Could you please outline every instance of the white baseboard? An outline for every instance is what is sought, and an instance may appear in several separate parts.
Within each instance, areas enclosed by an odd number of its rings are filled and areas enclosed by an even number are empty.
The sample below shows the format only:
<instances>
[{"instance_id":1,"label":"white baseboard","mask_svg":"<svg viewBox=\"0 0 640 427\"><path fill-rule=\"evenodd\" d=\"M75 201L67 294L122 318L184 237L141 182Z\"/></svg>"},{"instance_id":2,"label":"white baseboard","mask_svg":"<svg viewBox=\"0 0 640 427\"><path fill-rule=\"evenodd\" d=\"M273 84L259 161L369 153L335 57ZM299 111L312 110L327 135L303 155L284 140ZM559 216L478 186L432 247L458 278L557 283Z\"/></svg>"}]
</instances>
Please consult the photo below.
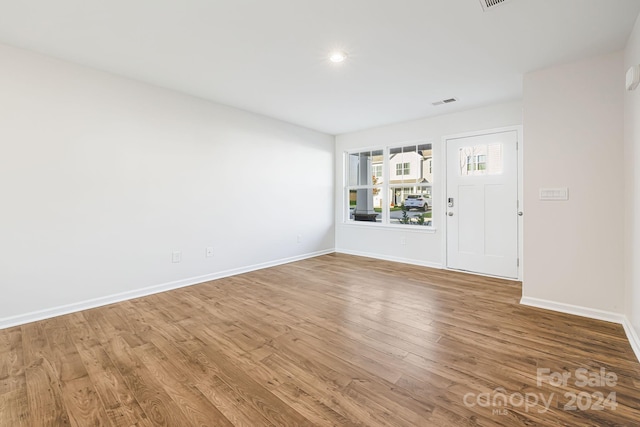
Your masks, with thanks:
<instances>
[{"instance_id":1,"label":"white baseboard","mask_svg":"<svg viewBox=\"0 0 640 427\"><path fill-rule=\"evenodd\" d=\"M624 320L622 324L630 344L638 360L640 361L640 338L636 329L632 324L629 319L625 316Z\"/></svg>"},{"instance_id":2,"label":"white baseboard","mask_svg":"<svg viewBox=\"0 0 640 427\"><path fill-rule=\"evenodd\" d=\"M640 361L640 339L634 327L625 315L618 313L557 302L529 297L522 297L520 303L523 305L545 309L579 316L621 324L623 327L628 340L635 354L636 358Z\"/></svg>"},{"instance_id":3,"label":"white baseboard","mask_svg":"<svg viewBox=\"0 0 640 427\"><path fill-rule=\"evenodd\" d=\"M547 300L523 296L521 299L520 304L574 315L621 324L624 319L624 315L618 313L595 309Z\"/></svg>"},{"instance_id":4,"label":"white baseboard","mask_svg":"<svg viewBox=\"0 0 640 427\"><path fill-rule=\"evenodd\" d=\"M364 252L348 250L344 249L336 249L335 252L345 254L377 259L395 262L426 267L438 269L444 269L443 265L435 263L426 262L418 260L399 257L390 256Z\"/></svg>"},{"instance_id":5,"label":"white baseboard","mask_svg":"<svg viewBox=\"0 0 640 427\"><path fill-rule=\"evenodd\" d=\"M197 284L205 282L289 263L326 254L335 253L334 249L329 249L296 256L214 273L180 280L115 294L88 300L4 318L0 318L0 329L3 329L45 319L115 303Z\"/></svg>"}]
</instances>

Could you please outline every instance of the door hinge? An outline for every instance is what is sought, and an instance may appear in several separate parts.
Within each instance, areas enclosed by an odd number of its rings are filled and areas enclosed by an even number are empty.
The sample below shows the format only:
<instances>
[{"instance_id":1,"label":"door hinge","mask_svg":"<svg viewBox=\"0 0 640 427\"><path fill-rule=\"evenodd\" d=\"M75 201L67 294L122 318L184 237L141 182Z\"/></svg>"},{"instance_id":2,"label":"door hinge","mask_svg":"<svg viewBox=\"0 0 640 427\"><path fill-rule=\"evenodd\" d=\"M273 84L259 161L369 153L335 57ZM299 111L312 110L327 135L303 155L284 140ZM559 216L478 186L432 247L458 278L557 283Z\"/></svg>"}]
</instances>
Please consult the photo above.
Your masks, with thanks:
<instances>
[{"instance_id":1,"label":"door hinge","mask_svg":"<svg viewBox=\"0 0 640 427\"><path fill-rule=\"evenodd\" d=\"M517 267L519 267L520 263L520 261L518 257L517 259Z\"/></svg>"}]
</instances>

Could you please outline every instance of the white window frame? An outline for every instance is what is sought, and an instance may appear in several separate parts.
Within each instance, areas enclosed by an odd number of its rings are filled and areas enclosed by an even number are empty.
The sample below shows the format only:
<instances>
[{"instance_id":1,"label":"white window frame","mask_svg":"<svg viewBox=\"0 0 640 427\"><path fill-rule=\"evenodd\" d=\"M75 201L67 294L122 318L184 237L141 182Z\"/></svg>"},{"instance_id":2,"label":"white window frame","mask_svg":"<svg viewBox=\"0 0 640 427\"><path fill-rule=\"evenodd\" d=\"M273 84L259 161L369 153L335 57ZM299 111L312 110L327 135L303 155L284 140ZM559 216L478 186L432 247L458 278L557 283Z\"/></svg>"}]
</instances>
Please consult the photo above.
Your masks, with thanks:
<instances>
[{"instance_id":1,"label":"white window frame","mask_svg":"<svg viewBox=\"0 0 640 427\"><path fill-rule=\"evenodd\" d=\"M343 187L344 191L343 200L345 207L344 224L366 227L388 227L396 229L401 229L409 231L422 231L434 233L435 229L433 222L434 203L433 192L433 182L426 183L414 183L390 184L390 180L392 172L389 159L391 150L414 145L418 146L428 144L433 148L433 143L430 141L421 140L383 146L366 147L345 151L343 157L343 162L344 178ZM403 187L426 187L430 189L432 205L430 211L433 216L429 219L432 225L403 224L390 223L390 203L389 196L394 189ZM368 185L349 185L349 156L359 153L364 153L368 151L381 151L383 152L382 175L382 184ZM360 189L378 189L381 193L382 204L381 215L381 222L365 221L356 221L351 218L350 191ZM429 158L430 164L430 173L433 174L433 155ZM406 163L411 167L409 162L402 162L402 172L406 171L404 167Z\"/></svg>"}]
</instances>

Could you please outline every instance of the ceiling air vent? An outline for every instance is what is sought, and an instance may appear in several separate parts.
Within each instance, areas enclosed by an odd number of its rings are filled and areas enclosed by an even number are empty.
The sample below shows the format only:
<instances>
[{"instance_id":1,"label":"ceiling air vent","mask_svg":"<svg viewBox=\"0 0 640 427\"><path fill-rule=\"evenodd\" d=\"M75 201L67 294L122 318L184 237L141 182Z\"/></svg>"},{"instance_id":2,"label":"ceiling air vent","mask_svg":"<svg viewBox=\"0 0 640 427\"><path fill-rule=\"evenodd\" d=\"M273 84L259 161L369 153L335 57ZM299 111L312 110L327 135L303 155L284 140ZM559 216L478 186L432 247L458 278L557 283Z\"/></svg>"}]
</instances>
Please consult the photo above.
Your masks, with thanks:
<instances>
[{"instance_id":1,"label":"ceiling air vent","mask_svg":"<svg viewBox=\"0 0 640 427\"><path fill-rule=\"evenodd\" d=\"M483 9L485 12L489 10L491 10L511 0L480 0L481 5Z\"/></svg>"},{"instance_id":2,"label":"ceiling air vent","mask_svg":"<svg viewBox=\"0 0 640 427\"><path fill-rule=\"evenodd\" d=\"M450 98L442 100L435 102L432 103L433 106L437 106L452 103L458 101L458 99L454 97L453 97L451 98Z\"/></svg>"}]
</instances>

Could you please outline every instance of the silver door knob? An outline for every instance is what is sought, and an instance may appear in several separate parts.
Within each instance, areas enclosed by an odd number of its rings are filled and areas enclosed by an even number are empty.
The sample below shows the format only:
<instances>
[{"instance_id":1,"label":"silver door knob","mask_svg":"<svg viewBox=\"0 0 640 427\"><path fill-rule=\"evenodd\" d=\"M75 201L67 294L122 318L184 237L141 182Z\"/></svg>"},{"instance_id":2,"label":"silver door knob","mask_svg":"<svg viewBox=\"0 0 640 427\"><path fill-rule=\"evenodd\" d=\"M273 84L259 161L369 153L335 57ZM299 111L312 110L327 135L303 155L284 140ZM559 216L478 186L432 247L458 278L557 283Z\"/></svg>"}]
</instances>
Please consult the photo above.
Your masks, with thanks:
<instances>
[{"instance_id":1,"label":"silver door knob","mask_svg":"<svg viewBox=\"0 0 640 427\"><path fill-rule=\"evenodd\" d=\"M523 212L521 211L519 211L518 214L518 216L523 216Z\"/></svg>"},{"instance_id":2,"label":"silver door knob","mask_svg":"<svg viewBox=\"0 0 640 427\"><path fill-rule=\"evenodd\" d=\"M448 212L448 216L452 216L455 214L452 212Z\"/></svg>"}]
</instances>

